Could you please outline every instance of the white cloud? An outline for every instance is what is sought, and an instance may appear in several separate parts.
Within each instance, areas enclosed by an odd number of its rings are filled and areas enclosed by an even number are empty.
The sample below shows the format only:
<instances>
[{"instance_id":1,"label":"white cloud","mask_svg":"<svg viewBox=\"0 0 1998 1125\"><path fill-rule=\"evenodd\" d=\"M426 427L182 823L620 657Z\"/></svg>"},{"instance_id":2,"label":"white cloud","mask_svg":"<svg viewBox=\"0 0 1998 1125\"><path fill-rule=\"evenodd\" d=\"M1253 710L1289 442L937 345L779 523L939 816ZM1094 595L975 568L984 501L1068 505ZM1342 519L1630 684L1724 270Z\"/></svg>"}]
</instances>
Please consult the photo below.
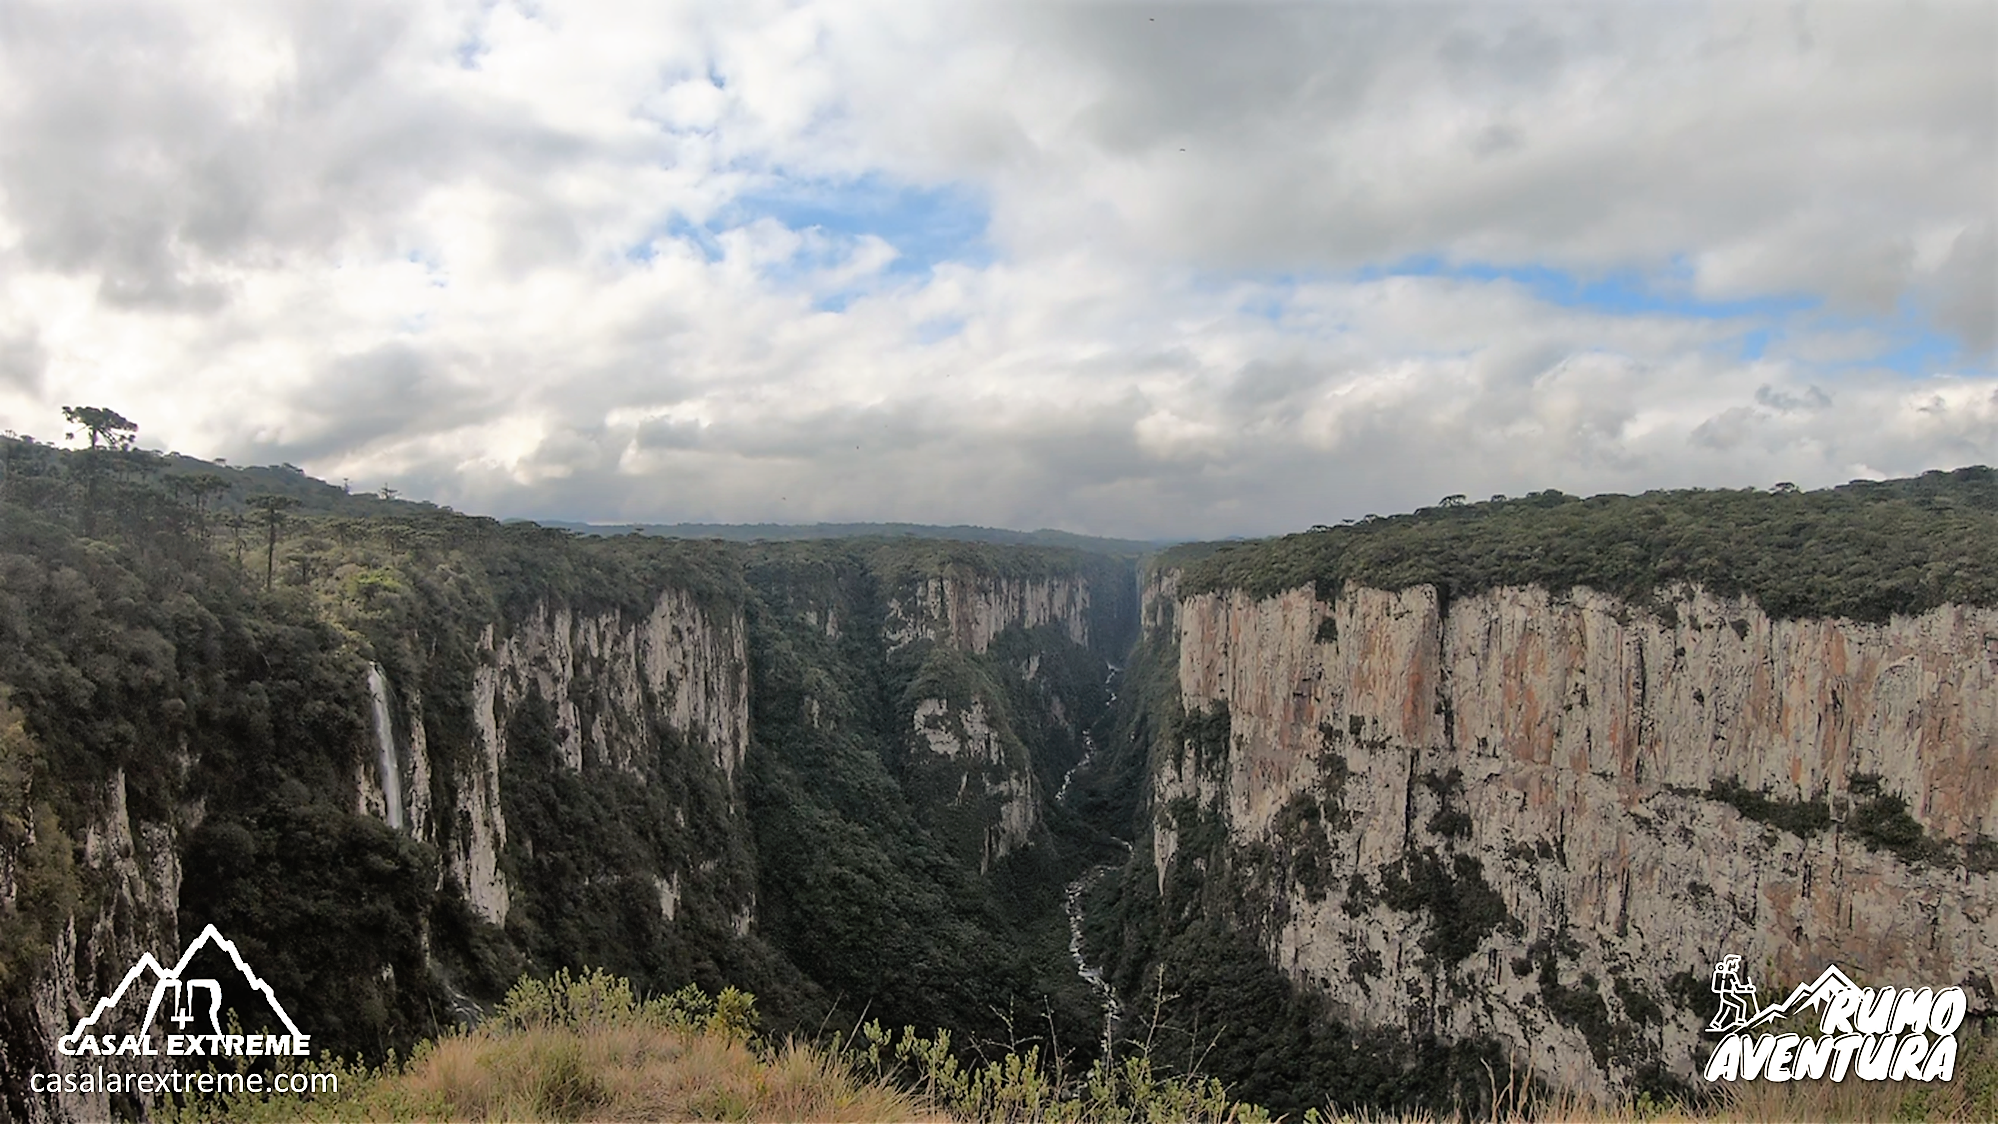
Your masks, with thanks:
<instances>
[{"instance_id":1,"label":"white cloud","mask_svg":"<svg viewBox=\"0 0 1998 1125\"><path fill-rule=\"evenodd\" d=\"M1275 531L1467 493L1801 483L1994 459L1995 12L1987 4L1412 6L449 3L332 7L15 4L0 36L0 425L48 432L61 403L105 402L140 420L148 439L237 461L284 461L476 510L609 519L900 519L1058 526L1137 535ZM920 232L922 207L961 224L969 200L989 207L990 229L974 245Z\"/></svg>"}]
</instances>

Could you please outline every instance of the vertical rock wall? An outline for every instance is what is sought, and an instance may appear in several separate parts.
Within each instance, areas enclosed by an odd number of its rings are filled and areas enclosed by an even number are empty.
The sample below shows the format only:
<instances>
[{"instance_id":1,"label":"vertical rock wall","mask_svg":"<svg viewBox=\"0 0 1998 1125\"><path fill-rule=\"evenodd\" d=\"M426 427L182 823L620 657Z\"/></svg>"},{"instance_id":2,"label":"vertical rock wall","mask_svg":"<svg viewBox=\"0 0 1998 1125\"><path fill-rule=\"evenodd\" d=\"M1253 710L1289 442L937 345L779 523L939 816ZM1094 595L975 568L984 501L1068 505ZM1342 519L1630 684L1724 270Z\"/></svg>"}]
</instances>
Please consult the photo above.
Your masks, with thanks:
<instances>
[{"instance_id":1,"label":"vertical rock wall","mask_svg":"<svg viewBox=\"0 0 1998 1125\"><path fill-rule=\"evenodd\" d=\"M913 756L922 770L954 774L955 793L948 798L950 809L977 818L981 833L977 845L980 871L1028 844L1040 824L1042 794L1030 755L1017 737L993 723L985 700L929 698L916 701L911 719ZM923 640L974 657L988 653L995 638L1008 629L1055 626L1075 645L1088 646L1091 639L1092 591L1088 577L1009 578L958 570L943 577L924 579L888 597L882 637L891 652ZM1045 700L1055 725L1074 737L1076 733L1057 696ZM1038 673L1040 656L1035 655L1018 669L1030 683Z\"/></svg>"},{"instance_id":2,"label":"vertical rock wall","mask_svg":"<svg viewBox=\"0 0 1998 1125\"><path fill-rule=\"evenodd\" d=\"M1771 620L1750 602L1686 592L1661 616L1585 590L1500 589L1442 605L1430 586L1395 593L1350 587L1328 603L1307 587L1265 599L1215 592L1175 600L1169 572L1146 590L1145 628L1177 630L1182 701L1190 712L1228 710L1225 763L1166 754L1154 779L1156 809L1187 797L1222 812L1233 843L1267 845L1280 857L1314 856L1308 879L1284 878L1263 927L1271 957L1359 1023L1452 1038L1496 1036L1552 1080L1599 1093L1650 1064L1689 1074L1709 1007L1704 974L1723 953L1736 953L1785 988L1836 962L1870 983L1969 986L1975 1008L1991 1011L1998 963L1998 878L1976 860L1998 821L1998 611L1951 606L1877 626L1840 620ZM1505 912L1472 919L1473 947L1407 889L1444 871L1462 902L1483 902L1472 873L1495 893ZM1898 854L1880 838L1897 795L1924 837ZM1178 841L1171 816L1160 816L1154 833L1162 880Z\"/></svg>"},{"instance_id":3,"label":"vertical rock wall","mask_svg":"<svg viewBox=\"0 0 1998 1125\"><path fill-rule=\"evenodd\" d=\"M1090 589L1083 577L1007 578L959 573L922 580L889 602L884 632L891 647L898 647L920 638L945 643L967 652L984 653L998 634L1015 625L1030 629L1049 624L1059 625L1076 645L1089 645Z\"/></svg>"},{"instance_id":4,"label":"vertical rock wall","mask_svg":"<svg viewBox=\"0 0 1998 1125\"><path fill-rule=\"evenodd\" d=\"M713 766L732 784L748 747L748 677L745 624L739 610L718 622L688 593L671 588L661 593L648 616L632 619L617 611L581 616L567 606L543 604L503 636L489 624L478 639L470 706L476 741L456 764L453 838L444 859L475 910L491 923L504 923L511 897L499 860L508 838L500 784L509 717L526 698L536 694L553 709L560 758L567 769L616 769L642 785L641 767L653 747L654 723L711 749ZM410 768L412 831L433 841L440 835L428 804L428 780L434 767L422 736L421 701L412 696L406 705Z\"/></svg>"}]
</instances>

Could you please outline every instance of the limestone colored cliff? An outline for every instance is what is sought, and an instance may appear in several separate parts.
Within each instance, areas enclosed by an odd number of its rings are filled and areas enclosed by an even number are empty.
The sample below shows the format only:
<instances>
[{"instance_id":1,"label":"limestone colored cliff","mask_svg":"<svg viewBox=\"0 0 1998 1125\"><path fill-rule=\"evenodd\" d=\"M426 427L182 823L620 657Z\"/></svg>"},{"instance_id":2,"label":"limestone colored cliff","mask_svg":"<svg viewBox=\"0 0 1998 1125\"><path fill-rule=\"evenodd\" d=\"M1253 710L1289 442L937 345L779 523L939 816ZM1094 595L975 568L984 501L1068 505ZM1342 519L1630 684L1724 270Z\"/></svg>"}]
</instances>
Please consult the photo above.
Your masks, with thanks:
<instances>
[{"instance_id":1,"label":"limestone colored cliff","mask_svg":"<svg viewBox=\"0 0 1998 1125\"><path fill-rule=\"evenodd\" d=\"M1030 757L1019 741L988 720L987 701L917 700L911 718L915 763L929 775L949 775L946 821L967 821L978 826L975 847L981 872L1028 843L1041 821L1041 793ZM889 596L883 626L883 641L890 652L924 640L965 654L986 654L996 637L1009 628L1033 629L1053 625L1077 646L1089 645L1092 591L1088 577L1077 575L1014 579L961 571L916 582ZM1073 726L1056 695L1044 699L1054 724L1073 735ZM1030 682L1038 673L1040 657L1036 653L1017 669Z\"/></svg>"},{"instance_id":2,"label":"limestone colored cliff","mask_svg":"<svg viewBox=\"0 0 1998 1125\"><path fill-rule=\"evenodd\" d=\"M913 712L914 731L926 768L948 772L956 777L956 792L948 799L952 809L981 809L982 838L980 844L979 870L986 873L993 862L1026 845L1039 819L1039 790L1024 750L989 723L983 700L974 700L968 707L956 708L946 699L920 699Z\"/></svg>"},{"instance_id":3,"label":"limestone colored cliff","mask_svg":"<svg viewBox=\"0 0 1998 1125\"><path fill-rule=\"evenodd\" d=\"M508 838L500 781L510 714L534 694L552 706L561 759L568 769L615 769L632 775L632 784L644 784L639 768L652 744L654 722L711 750L713 766L732 784L748 747L748 677L745 624L739 611L718 622L687 593L667 588L644 618L630 618L618 611L582 616L565 606L542 604L505 634L488 625L478 638L471 704L477 744L456 758L454 838L443 854L474 910L491 922L504 923L511 897L498 860ZM411 831L434 842L439 836L429 803L432 756L424 742L420 699L412 694L405 698L407 745L397 748L405 761ZM678 903L678 875L672 872L662 885L661 912L670 919ZM363 770L362 806L377 807L379 787L370 792Z\"/></svg>"},{"instance_id":4,"label":"limestone colored cliff","mask_svg":"<svg viewBox=\"0 0 1998 1125\"><path fill-rule=\"evenodd\" d=\"M1430 586L1394 593L1350 586L1329 602L1307 587L1261 600L1226 591L1173 599L1169 572L1147 590L1145 626L1178 638L1178 684L1188 711L1228 708L1225 764L1166 754L1154 780L1157 809L1187 796L1221 811L1233 843L1268 845L1279 858L1314 855L1310 879L1285 878L1263 923L1270 956L1294 979L1319 990L1355 1022L1453 1039L1493 1035L1551 1080L1600 1093L1651 1062L1688 1075L1710 1007L1704 977L1719 956L1737 952L1772 985L1793 986L1835 961L1866 983L1969 987L1974 1010L1991 1011L1998 964L1998 877L1964 865L1981 838L1998 833L1998 611L1950 606L1878 626L1842 620L1771 620L1750 602L1687 591L1659 615L1585 590L1500 589L1442 605ZM1419 873L1454 872L1453 892L1475 898L1472 863L1508 915L1477 934L1474 950L1440 940L1436 912L1414 905L1405 889ZM1914 862L1870 845L1852 818L1878 808L1898 794L1933 846ZM1823 811L1823 828L1792 830L1749 818L1714 794L1754 792L1792 813ZM1179 840L1170 816L1159 816L1154 844L1162 878ZM1579 1018L1582 991L1601 996L1602 1019Z\"/></svg>"},{"instance_id":5,"label":"limestone colored cliff","mask_svg":"<svg viewBox=\"0 0 1998 1125\"><path fill-rule=\"evenodd\" d=\"M969 574L951 574L922 580L890 600L883 632L892 648L920 638L947 643L966 652L984 653L998 634L1015 625L1030 629L1049 624L1059 625L1076 645L1089 644L1090 589L1083 577L1007 578Z\"/></svg>"},{"instance_id":6,"label":"limestone colored cliff","mask_svg":"<svg viewBox=\"0 0 1998 1125\"><path fill-rule=\"evenodd\" d=\"M28 1012L35 1026L34 1038L46 1048L30 1065L35 1069L58 1074L78 1073L93 1067L97 1060L64 1056L52 1048L56 1039L69 1033L79 1014L86 1012L117 983L121 975L146 952L180 949L176 918L182 875L175 831L133 816L128 808L125 775L121 769L110 778L101 814L82 833L84 864L105 878L103 893L93 914L75 914L56 935L45 968L30 985ZM64 1092L45 1097L23 1097L28 1119L100 1121L112 1118L107 1094ZM165 1070L162 1059L124 1059L128 1072ZM199 824L200 809L188 809L189 831ZM0 901L11 908L11 886ZM10 1072L19 1073L28 1068L9 1066Z\"/></svg>"}]
</instances>

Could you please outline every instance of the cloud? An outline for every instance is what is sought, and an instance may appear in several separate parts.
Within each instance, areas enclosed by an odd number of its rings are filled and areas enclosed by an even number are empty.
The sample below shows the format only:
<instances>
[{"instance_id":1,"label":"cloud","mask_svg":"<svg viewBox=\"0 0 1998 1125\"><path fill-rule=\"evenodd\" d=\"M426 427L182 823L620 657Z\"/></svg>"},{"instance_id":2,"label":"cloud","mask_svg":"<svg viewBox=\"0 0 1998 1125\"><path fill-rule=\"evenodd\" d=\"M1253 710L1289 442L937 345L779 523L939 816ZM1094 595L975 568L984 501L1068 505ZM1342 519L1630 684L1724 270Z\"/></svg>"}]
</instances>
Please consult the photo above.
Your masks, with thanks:
<instances>
[{"instance_id":1,"label":"cloud","mask_svg":"<svg viewBox=\"0 0 1998 1125\"><path fill-rule=\"evenodd\" d=\"M109 402L179 450L369 480L472 511L618 520L882 519L1045 525L1132 535L1267 533L1469 493L1800 483L1992 460L1998 152L1998 13L1987 5L1266 5L538 4L435 1L367 7L19 3L0 30L0 424L46 432L60 402Z\"/></svg>"}]
</instances>

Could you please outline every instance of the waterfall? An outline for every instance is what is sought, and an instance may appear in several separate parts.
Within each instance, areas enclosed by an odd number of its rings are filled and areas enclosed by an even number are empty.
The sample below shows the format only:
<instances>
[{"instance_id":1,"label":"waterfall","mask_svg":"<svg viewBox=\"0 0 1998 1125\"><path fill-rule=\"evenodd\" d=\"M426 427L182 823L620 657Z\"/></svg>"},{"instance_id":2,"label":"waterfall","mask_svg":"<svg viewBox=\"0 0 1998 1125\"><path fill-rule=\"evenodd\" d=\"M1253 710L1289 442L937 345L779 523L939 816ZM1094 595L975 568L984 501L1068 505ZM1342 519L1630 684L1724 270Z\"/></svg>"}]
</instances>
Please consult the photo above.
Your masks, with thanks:
<instances>
[{"instance_id":1,"label":"waterfall","mask_svg":"<svg viewBox=\"0 0 1998 1125\"><path fill-rule=\"evenodd\" d=\"M379 754L380 781L385 795L387 821L392 828L399 830L403 827L403 805L398 763L388 702L387 683L379 665L370 662L368 680L372 701L374 725Z\"/></svg>"}]
</instances>

